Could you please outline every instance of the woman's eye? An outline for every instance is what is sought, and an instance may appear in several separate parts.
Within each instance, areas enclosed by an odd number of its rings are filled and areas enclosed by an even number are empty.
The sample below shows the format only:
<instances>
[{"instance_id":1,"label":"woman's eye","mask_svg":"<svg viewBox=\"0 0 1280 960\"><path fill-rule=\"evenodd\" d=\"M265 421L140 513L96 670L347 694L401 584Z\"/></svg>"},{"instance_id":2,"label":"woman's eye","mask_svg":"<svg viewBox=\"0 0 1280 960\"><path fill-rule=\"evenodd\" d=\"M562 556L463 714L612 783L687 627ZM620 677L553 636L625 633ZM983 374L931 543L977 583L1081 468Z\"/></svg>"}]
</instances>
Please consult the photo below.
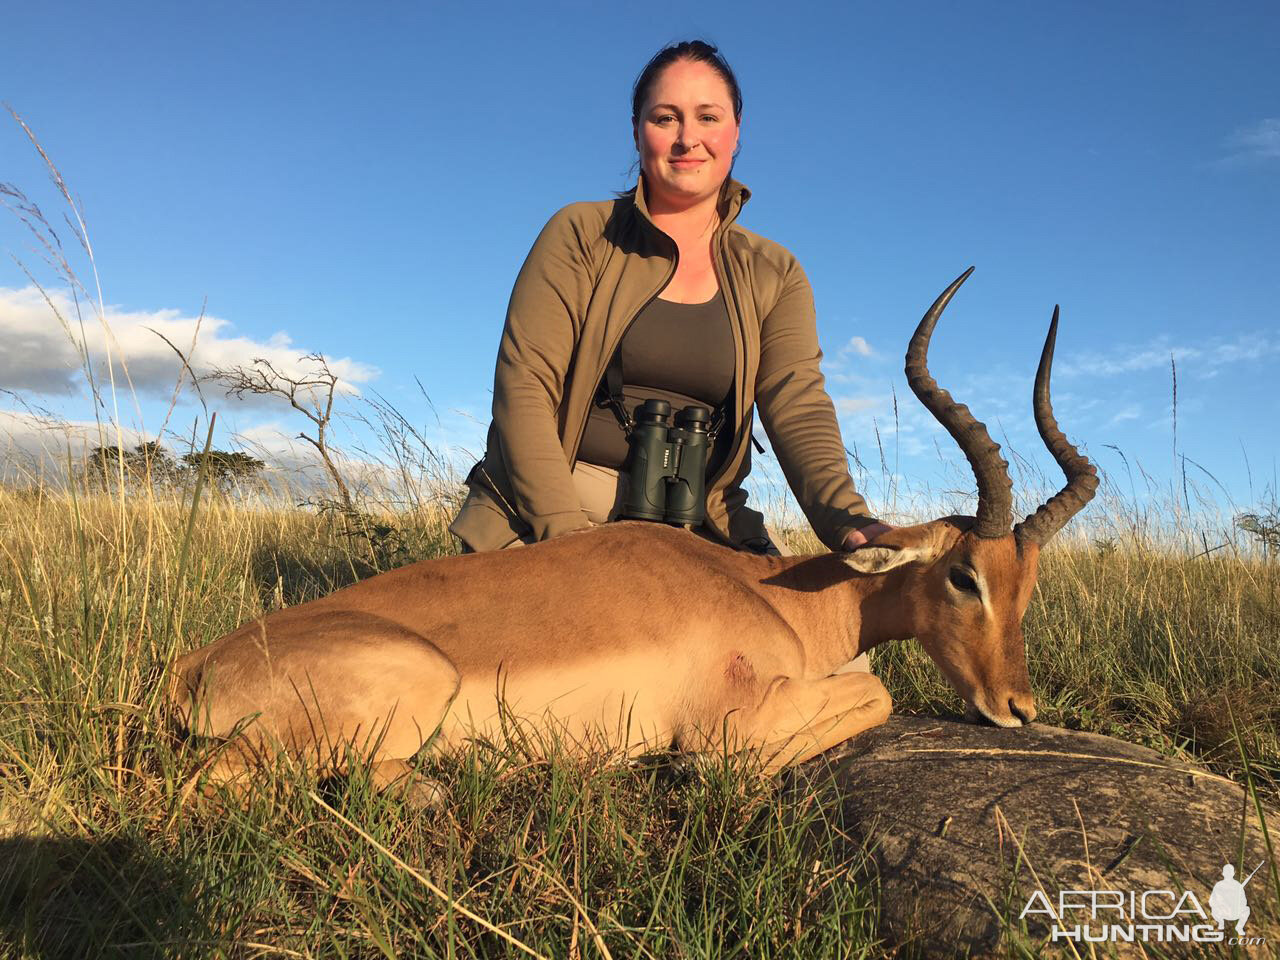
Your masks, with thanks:
<instances>
[{"instance_id":1,"label":"woman's eye","mask_svg":"<svg viewBox=\"0 0 1280 960\"><path fill-rule=\"evenodd\" d=\"M979 593L977 585L973 578L964 571L958 568L953 568L950 572L949 579L952 586L959 590L975 594Z\"/></svg>"}]
</instances>

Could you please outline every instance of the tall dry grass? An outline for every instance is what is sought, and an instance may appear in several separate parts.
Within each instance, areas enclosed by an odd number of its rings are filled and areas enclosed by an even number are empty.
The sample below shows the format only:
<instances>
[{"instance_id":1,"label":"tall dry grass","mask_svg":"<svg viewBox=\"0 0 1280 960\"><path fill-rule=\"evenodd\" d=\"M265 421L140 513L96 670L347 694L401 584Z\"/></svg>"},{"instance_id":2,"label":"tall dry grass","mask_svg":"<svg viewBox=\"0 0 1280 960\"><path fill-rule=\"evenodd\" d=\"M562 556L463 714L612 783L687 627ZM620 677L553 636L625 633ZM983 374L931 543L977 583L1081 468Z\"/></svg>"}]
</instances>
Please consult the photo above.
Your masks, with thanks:
<instances>
[{"instance_id":1,"label":"tall dry grass","mask_svg":"<svg viewBox=\"0 0 1280 960\"><path fill-rule=\"evenodd\" d=\"M491 926L538 954L875 956L875 892L821 809L797 808L741 766L711 762L694 771L669 762L639 767L486 748L426 761L450 798L444 819L424 819L370 788L363 770L344 781L319 784L285 763L269 772L245 811L183 805L209 748L174 740L156 703L165 662L266 609L304 601L377 571L376 557L334 519L284 504L250 506L207 492L192 517L191 492L125 495L39 488L0 494L0 902L0 937L12 957L97 955L105 945L123 956L527 956ZM1044 722L1119 735L1241 778L1231 716L1247 731L1245 745L1266 796L1276 798L1280 657L1275 643L1280 570L1274 561L1226 550L1198 557L1157 544L1063 544L1045 552L1038 591L1025 621L1030 667ZM908 642L876 653L875 665L903 711L952 710L960 704L917 646ZM379 519L401 531L414 559L451 552L446 510L423 506Z\"/></svg>"},{"instance_id":2,"label":"tall dry grass","mask_svg":"<svg viewBox=\"0 0 1280 960\"><path fill-rule=\"evenodd\" d=\"M667 763L641 768L483 748L429 762L450 796L443 822L403 810L394 796L373 794L363 770L337 783L320 784L284 764L270 774L244 811L182 803L209 749L174 740L156 703L163 667L171 657L279 604L300 602L374 571L338 524L296 508L252 509L213 498L200 510L186 549L186 575L178 576L191 509L179 497L114 498L91 494L1 490L0 495L0 609L4 609L0 713L0 938L9 956L89 956L108 948L123 955L484 956L522 953L497 928L535 953L553 956L612 949L620 955L673 956L727 935L753 954L790 950L836 955L850 939L871 943L873 890L847 882L848 858L803 844L803 829L822 815L785 810L769 787L733 765L712 763L696 775ZM422 557L444 553L443 512L423 511L392 517Z\"/></svg>"}]
</instances>

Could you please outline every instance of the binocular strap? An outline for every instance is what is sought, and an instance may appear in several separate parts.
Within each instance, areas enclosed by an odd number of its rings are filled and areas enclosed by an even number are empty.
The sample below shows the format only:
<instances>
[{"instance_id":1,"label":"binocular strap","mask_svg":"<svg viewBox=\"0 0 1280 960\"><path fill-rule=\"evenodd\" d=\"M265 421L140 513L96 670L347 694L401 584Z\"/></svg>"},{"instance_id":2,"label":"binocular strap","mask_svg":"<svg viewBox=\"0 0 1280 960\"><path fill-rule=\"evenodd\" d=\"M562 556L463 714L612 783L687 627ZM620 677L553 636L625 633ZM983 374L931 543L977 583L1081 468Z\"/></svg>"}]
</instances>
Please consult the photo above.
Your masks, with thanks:
<instances>
[{"instance_id":1,"label":"binocular strap","mask_svg":"<svg viewBox=\"0 0 1280 960\"><path fill-rule=\"evenodd\" d=\"M623 392L624 378L622 360L622 348L619 344L606 368L604 378L598 390L595 402L598 407L607 407L612 410L626 436L630 438L635 425L634 418L627 412ZM728 404L727 400L716 405L713 411L708 433L708 440L714 442L727 419L727 410ZM759 452L763 453L763 448L752 435L752 441Z\"/></svg>"}]
</instances>

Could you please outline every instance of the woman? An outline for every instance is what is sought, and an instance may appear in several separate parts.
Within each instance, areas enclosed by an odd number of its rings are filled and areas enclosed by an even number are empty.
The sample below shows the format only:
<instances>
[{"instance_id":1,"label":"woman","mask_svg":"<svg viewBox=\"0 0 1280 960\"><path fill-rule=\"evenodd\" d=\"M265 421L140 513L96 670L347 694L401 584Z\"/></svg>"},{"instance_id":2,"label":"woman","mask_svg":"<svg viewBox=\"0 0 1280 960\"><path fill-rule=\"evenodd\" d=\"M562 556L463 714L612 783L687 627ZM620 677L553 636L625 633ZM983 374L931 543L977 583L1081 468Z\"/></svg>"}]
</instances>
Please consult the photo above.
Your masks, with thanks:
<instances>
[{"instance_id":1,"label":"woman","mask_svg":"<svg viewBox=\"0 0 1280 960\"><path fill-rule=\"evenodd\" d=\"M787 481L820 540L831 549L853 549L891 528L873 518L852 483L832 404L823 386L811 288L800 266L784 248L734 223L750 192L730 177L743 106L735 76L713 46L694 40L660 50L641 73L633 93L633 132L642 170L636 187L612 201L574 203L558 211L541 232L516 280L498 353L492 419L486 453L467 478L471 493L450 528L469 553L535 542L616 518L622 491L618 470L627 447L620 419L607 404L620 378L626 411L646 396L668 399L676 410L690 402L723 408L724 425L708 454L705 522L694 532L731 547L778 554L759 513L745 506L753 408L757 408ZM612 359L619 374L605 376Z\"/></svg>"}]
</instances>

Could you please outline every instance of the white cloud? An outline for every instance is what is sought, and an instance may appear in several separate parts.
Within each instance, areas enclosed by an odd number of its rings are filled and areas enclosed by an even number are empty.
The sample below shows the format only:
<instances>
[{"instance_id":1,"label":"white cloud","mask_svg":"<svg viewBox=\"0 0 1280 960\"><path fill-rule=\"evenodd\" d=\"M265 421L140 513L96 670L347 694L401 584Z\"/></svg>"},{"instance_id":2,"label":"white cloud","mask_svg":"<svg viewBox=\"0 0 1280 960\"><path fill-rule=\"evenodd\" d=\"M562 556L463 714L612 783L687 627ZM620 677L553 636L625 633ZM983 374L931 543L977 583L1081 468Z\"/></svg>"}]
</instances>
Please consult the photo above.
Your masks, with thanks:
<instances>
[{"instance_id":1,"label":"white cloud","mask_svg":"<svg viewBox=\"0 0 1280 960\"><path fill-rule=\"evenodd\" d=\"M60 477L65 475L68 453L73 463L79 463L93 447L122 444L127 450L148 439L134 429L124 428L117 434L113 426L89 421L66 421L47 414L0 409L0 478L9 481L52 475Z\"/></svg>"},{"instance_id":2,"label":"white cloud","mask_svg":"<svg viewBox=\"0 0 1280 960\"><path fill-rule=\"evenodd\" d=\"M832 350L826 351L821 365L824 375L833 382L863 385L870 385L873 381L865 376L866 371L875 371L874 383L878 386L884 383L883 369L887 358L876 351L863 336L852 336Z\"/></svg>"},{"instance_id":3,"label":"white cloud","mask_svg":"<svg viewBox=\"0 0 1280 960\"><path fill-rule=\"evenodd\" d=\"M942 434L942 429L933 417L908 390L897 392L897 410L895 416L893 391L885 390L881 392L866 392L834 395L832 399L836 409L843 439L848 448L857 450L861 460L879 460L879 446L883 448L891 460L896 451L898 455L914 456L932 449L933 437Z\"/></svg>"},{"instance_id":4,"label":"white cloud","mask_svg":"<svg viewBox=\"0 0 1280 960\"><path fill-rule=\"evenodd\" d=\"M1237 129L1225 142L1229 153L1227 161L1269 160L1280 159L1280 118L1266 118L1254 124Z\"/></svg>"},{"instance_id":5,"label":"white cloud","mask_svg":"<svg viewBox=\"0 0 1280 960\"><path fill-rule=\"evenodd\" d=\"M297 438L297 427L290 427L280 421L269 421L238 429L234 435L236 444L252 455L284 470L308 470L321 466L314 446Z\"/></svg>"},{"instance_id":6,"label":"white cloud","mask_svg":"<svg viewBox=\"0 0 1280 960\"><path fill-rule=\"evenodd\" d=\"M1237 362L1256 360L1272 354L1280 353L1280 341L1257 333L1238 336L1234 342L1217 344L1208 350L1211 365L1216 366Z\"/></svg>"},{"instance_id":7,"label":"white cloud","mask_svg":"<svg viewBox=\"0 0 1280 960\"><path fill-rule=\"evenodd\" d=\"M838 416L849 416L867 411L880 412L891 409L891 398L885 395L856 394L858 395L840 395L833 399Z\"/></svg>"},{"instance_id":8,"label":"white cloud","mask_svg":"<svg viewBox=\"0 0 1280 960\"><path fill-rule=\"evenodd\" d=\"M65 475L68 457L76 464L94 447L121 444L128 449L156 437L154 431L126 425L118 431L111 425L41 409L42 403L85 411L85 355L100 392L108 394L110 369L118 391L127 394L130 381L138 397L169 400L181 377L185 398L194 402L190 373L182 374L182 362L173 347L187 355L192 371L203 377L216 368L247 367L257 358L265 358L281 373L298 378L315 372L315 365L299 358L307 351L294 347L288 332L278 331L264 342L231 333L231 324L223 318L187 316L176 310L131 311L109 306L101 318L90 308L77 317L75 304L67 290L51 290L47 300L36 286L0 289L0 391L17 401L0 412L0 461L9 480ZM259 444L256 453L274 470L307 474L318 459L313 449L297 440ZM205 382L201 389L214 409L281 411L287 402L280 398L248 397L244 402L225 397L220 385ZM330 369L339 379L338 394L359 395L355 385L377 376L376 368L345 358L329 360ZM273 424L259 424L243 429L249 441L277 431ZM187 451L167 434L162 440L177 455ZM300 423L287 433L295 436Z\"/></svg>"},{"instance_id":9,"label":"white cloud","mask_svg":"<svg viewBox=\"0 0 1280 960\"><path fill-rule=\"evenodd\" d=\"M99 385L108 383L108 356L118 389L127 390L129 381L139 394L168 398L179 380L182 364L173 347L183 352L200 377L214 369L247 365L255 358L265 358L284 374L297 377L314 369L298 358L316 348L295 348L288 333L278 331L265 342L232 334L230 321L214 316L194 317L172 309L133 311L108 306L100 320L90 307L80 319L70 294L64 290L51 291L48 302L35 286L0 289L0 388L47 396L67 396L81 391L84 382L82 348ZM348 358L328 359L330 369L339 379L340 393L359 394L355 385L377 377L377 368ZM183 389L190 389L188 376Z\"/></svg>"},{"instance_id":10,"label":"white cloud","mask_svg":"<svg viewBox=\"0 0 1280 960\"><path fill-rule=\"evenodd\" d=\"M1090 375L1111 376L1157 369L1171 373L1171 357L1180 373L1193 371L1198 374L1230 364L1253 361L1280 353L1280 339L1257 332L1245 332L1228 341L1215 338L1193 345L1174 345L1163 335L1143 345L1120 345L1108 353L1079 353L1064 362L1055 362L1054 376L1070 377Z\"/></svg>"},{"instance_id":11,"label":"white cloud","mask_svg":"<svg viewBox=\"0 0 1280 960\"><path fill-rule=\"evenodd\" d=\"M837 359L842 361L852 355L863 357L870 357L875 354L868 342L862 336L853 336L844 345L840 347L837 353Z\"/></svg>"},{"instance_id":12,"label":"white cloud","mask_svg":"<svg viewBox=\"0 0 1280 960\"><path fill-rule=\"evenodd\" d=\"M119 446L130 449L141 443L156 439L153 434L126 426L117 431L112 423L64 419L45 410L0 410L0 464L4 467L0 478L12 480L42 476L65 477L68 457L76 467L97 446ZM236 446L263 460L272 470L318 476L318 459L313 448L286 435L280 424L270 423L251 427L236 434ZM190 449L189 444L174 443L170 436L161 443L173 456L180 456Z\"/></svg>"},{"instance_id":13,"label":"white cloud","mask_svg":"<svg viewBox=\"0 0 1280 960\"><path fill-rule=\"evenodd\" d=\"M1055 362L1054 375L1064 377L1087 375L1111 376L1160 368L1170 370L1171 356L1175 363L1200 356L1202 351L1193 347L1175 347L1168 345L1166 338L1160 337L1150 345L1140 347L1120 346L1110 353L1084 353L1076 355L1066 362Z\"/></svg>"},{"instance_id":14,"label":"white cloud","mask_svg":"<svg viewBox=\"0 0 1280 960\"><path fill-rule=\"evenodd\" d=\"M160 334L188 356L192 370L201 378L217 368L250 367L259 357L290 378L314 375L316 366L302 356L316 349L295 346L289 332L279 331L264 339L236 335L226 318L188 316L176 310L134 311L108 307L103 321L90 311L81 324L68 291L51 291L48 302L37 287L0 288L0 403L9 409L0 409L0 473L12 480L65 476L68 453L77 464L96 446L122 444L126 449L157 438L177 457L189 450L192 436L178 437L167 418L163 436L141 426L142 406L127 404L139 419L118 433L112 425L83 419L87 411L92 417L79 343L83 343L96 381L107 402L101 416L114 414L106 376L109 355L118 391L127 393L126 366L139 401L168 401L182 375L184 407L189 411L196 398L178 355ZM396 475L380 460L391 460L403 474L413 468L415 456L434 475L450 475L461 463L464 474L483 448L488 418L465 409L436 411L399 443L380 436L372 399L369 406L337 406L330 424L331 455L355 484ZM297 437L312 426L278 397L227 398L220 384L204 381L200 387L210 410L220 413L218 447L244 450L266 462L268 474L297 488L326 482L316 448ZM330 370L339 378L338 393L353 399L362 395L357 386L379 375L375 367L347 358L327 358ZM162 407L143 402L150 414Z\"/></svg>"},{"instance_id":15,"label":"white cloud","mask_svg":"<svg viewBox=\"0 0 1280 960\"><path fill-rule=\"evenodd\" d=\"M1108 422L1108 426L1113 426L1125 421L1138 419L1141 415L1141 408L1136 404L1130 404L1114 414Z\"/></svg>"},{"instance_id":16,"label":"white cloud","mask_svg":"<svg viewBox=\"0 0 1280 960\"><path fill-rule=\"evenodd\" d=\"M128 426L117 432L111 423L65 420L44 412L0 410L0 481L17 484L59 482L67 475L68 460L74 472L80 469L87 455L97 446L121 446L128 450L155 437ZM272 488L294 498L327 488L330 480L313 446L297 438L296 430L281 422L274 421L250 426L233 433L231 446L262 460L266 466L264 478ZM383 490L398 478L384 465L349 456L339 449L330 449L330 455L353 490L367 484ZM189 451L189 444L175 443L170 436L161 445L176 459Z\"/></svg>"}]
</instances>

